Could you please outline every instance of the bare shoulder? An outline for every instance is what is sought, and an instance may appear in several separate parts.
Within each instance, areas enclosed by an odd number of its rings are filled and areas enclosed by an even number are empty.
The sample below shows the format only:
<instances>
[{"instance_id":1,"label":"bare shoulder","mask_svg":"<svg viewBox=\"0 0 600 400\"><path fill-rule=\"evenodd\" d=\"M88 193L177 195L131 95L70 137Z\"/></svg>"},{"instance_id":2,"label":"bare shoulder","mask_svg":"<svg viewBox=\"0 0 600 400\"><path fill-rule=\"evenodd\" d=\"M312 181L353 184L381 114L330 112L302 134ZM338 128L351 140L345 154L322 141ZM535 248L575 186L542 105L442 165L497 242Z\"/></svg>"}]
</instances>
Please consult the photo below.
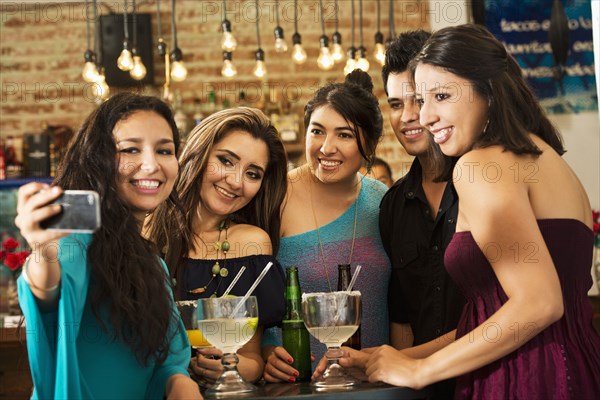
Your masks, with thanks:
<instances>
[{"instance_id":1,"label":"bare shoulder","mask_svg":"<svg viewBox=\"0 0 600 400\"><path fill-rule=\"evenodd\" d=\"M462 155L456 164L454 171L454 183L458 190L467 186L506 185L512 186L523 184L524 180L527 176L526 172L527 168L534 170L537 161L535 157L530 155L518 155L512 152L506 150L500 146L491 146L486 148L476 149Z\"/></svg>"},{"instance_id":2,"label":"bare shoulder","mask_svg":"<svg viewBox=\"0 0 600 400\"><path fill-rule=\"evenodd\" d=\"M238 224L230 227L230 241L234 241L239 244L244 251L243 256L259 254L265 254L269 255L272 254L272 246L270 237L266 231L259 227L247 224Z\"/></svg>"}]
</instances>

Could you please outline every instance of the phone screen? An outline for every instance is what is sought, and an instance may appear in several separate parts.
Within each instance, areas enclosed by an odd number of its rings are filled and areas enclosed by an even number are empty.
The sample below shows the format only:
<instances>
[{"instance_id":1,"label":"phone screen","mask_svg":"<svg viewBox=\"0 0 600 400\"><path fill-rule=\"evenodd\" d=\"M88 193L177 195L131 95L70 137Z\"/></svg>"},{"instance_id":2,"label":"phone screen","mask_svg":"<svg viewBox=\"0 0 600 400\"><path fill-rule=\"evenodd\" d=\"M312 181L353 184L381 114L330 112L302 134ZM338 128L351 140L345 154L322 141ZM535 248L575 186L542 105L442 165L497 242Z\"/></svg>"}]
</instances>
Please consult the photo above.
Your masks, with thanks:
<instances>
[{"instance_id":1,"label":"phone screen","mask_svg":"<svg viewBox=\"0 0 600 400\"><path fill-rule=\"evenodd\" d=\"M100 215L99 198L98 193L93 191L77 190L66 190L61 197L51 203L62 205L62 212L41 222L41 226L46 229L51 230L92 233L100 227Z\"/></svg>"}]
</instances>

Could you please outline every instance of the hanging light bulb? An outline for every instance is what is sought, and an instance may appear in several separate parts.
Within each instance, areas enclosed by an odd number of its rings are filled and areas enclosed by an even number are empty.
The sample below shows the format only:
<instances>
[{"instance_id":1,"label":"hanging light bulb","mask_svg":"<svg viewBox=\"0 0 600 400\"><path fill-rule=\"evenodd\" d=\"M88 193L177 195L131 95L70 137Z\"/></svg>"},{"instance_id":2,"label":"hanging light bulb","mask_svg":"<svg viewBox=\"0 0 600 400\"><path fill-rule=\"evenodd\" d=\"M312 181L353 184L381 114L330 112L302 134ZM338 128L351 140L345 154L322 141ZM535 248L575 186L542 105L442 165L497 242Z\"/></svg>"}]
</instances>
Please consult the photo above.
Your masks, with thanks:
<instances>
[{"instance_id":1,"label":"hanging light bulb","mask_svg":"<svg viewBox=\"0 0 600 400\"><path fill-rule=\"evenodd\" d=\"M328 39L326 35L322 35L320 39L320 52L319 56L317 60L318 67L323 70L329 70L334 66L334 61L331 55L328 45Z\"/></svg>"},{"instance_id":2,"label":"hanging light bulb","mask_svg":"<svg viewBox=\"0 0 600 400\"><path fill-rule=\"evenodd\" d=\"M375 35L375 54L374 56L377 61L383 66L385 63L385 47L383 43L384 39L382 33L378 31Z\"/></svg>"},{"instance_id":3,"label":"hanging light bulb","mask_svg":"<svg viewBox=\"0 0 600 400\"><path fill-rule=\"evenodd\" d=\"M284 33L283 29L279 26L278 26L274 29L275 43L275 49L277 53L285 52L288 50L288 46L284 38Z\"/></svg>"},{"instance_id":4,"label":"hanging light bulb","mask_svg":"<svg viewBox=\"0 0 600 400\"><path fill-rule=\"evenodd\" d=\"M223 51L228 52L233 52L237 46L237 42L232 32L230 20L224 19L222 22L223 33L223 37L221 45Z\"/></svg>"},{"instance_id":5,"label":"hanging light bulb","mask_svg":"<svg viewBox=\"0 0 600 400\"><path fill-rule=\"evenodd\" d=\"M96 81L93 83L92 90L93 95L97 98L104 99L108 98L110 90L108 85L105 80L104 71L100 71Z\"/></svg>"},{"instance_id":6,"label":"hanging light bulb","mask_svg":"<svg viewBox=\"0 0 600 400\"><path fill-rule=\"evenodd\" d=\"M348 53L348 58L344 68L344 74L347 75L353 71L357 68L356 63L356 48L353 46L349 48Z\"/></svg>"},{"instance_id":7,"label":"hanging light bulb","mask_svg":"<svg viewBox=\"0 0 600 400\"><path fill-rule=\"evenodd\" d=\"M183 55L180 49L177 47L171 52L171 71L170 76L173 81L180 82L185 80L188 72L183 62Z\"/></svg>"},{"instance_id":8,"label":"hanging light bulb","mask_svg":"<svg viewBox=\"0 0 600 400\"><path fill-rule=\"evenodd\" d=\"M363 70L364 72L368 72L370 65L370 64L366 57L366 50L364 46L360 46L358 50L358 59L356 63L356 68Z\"/></svg>"},{"instance_id":9,"label":"hanging light bulb","mask_svg":"<svg viewBox=\"0 0 600 400\"><path fill-rule=\"evenodd\" d=\"M87 82L95 82L98 77L98 71L95 62L95 55L92 51L88 49L84 54L85 63L83 68L82 75L83 79Z\"/></svg>"},{"instance_id":10,"label":"hanging light bulb","mask_svg":"<svg viewBox=\"0 0 600 400\"><path fill-rule=\"evenodd\" d=\"M221 71L222 76L229 78L233 77L238 74L237 73L237 69L232 62L232 53L230 52L223 52L223 65Z\"/></svg>"},{"instance_id":11,"label":"hanging light bulb","mask_svg":"<svg viewBox=\"0 0 600 400\"><path fill-rule=\"evenodd\" d=\"M133 60L132 55L128 48L128 42L124 41L123 45L123 49L119 56L117 60L117 65L120 70L125 71L130 71L133 67Z\"/></svg>"},{"instance_id":12,"label":"hanging light bulb","mask_svg":"<svg viewBox=\"0 0 600 400\"><path fill-rule=\"evenodd\" d=\"M256 52L255 56L256 62L253 72L254 75L259 78L263 78L267 73L266 64L265 66L264 57L264 52L260 47Z\"/></svg>"},{"instance_id":13,"label":"hanging light bulb","mask_svg":"<svg viewBox=\"0 0 600 400\"><path fill-rule=\"evenodd\" d=\"M130 72L130 76L134 79L139 81L145 78L146 74L147 74L147 70L141 59L141 57L137 55L133 55L133 67Z\"/></svg>"},{"instance_id":14,"label":"hanging light bulb","mask_svg":"<svg viewBox=\"0 0 600 400\"><path fill-rule=\"evenodd\" d=\"M332 36L332 50L331 54L333 59L335 63L343 61L344 57L344 54L343 49L341 44L342 42L341 34L340 33L336 31Z\"/></svg>"},{"instance_id":15,"label":"hanging light bulb","mask_svg":"<svg viewBox=\"0 0 600 400\"><path fill-rule=\"evenodd\" d=\"M297 32L293 34L292 39L293 44L292 59L295 64L302 64L306 61L307 57L306 51L302 47L301 35Z\"/></svg>"}]
</instances>

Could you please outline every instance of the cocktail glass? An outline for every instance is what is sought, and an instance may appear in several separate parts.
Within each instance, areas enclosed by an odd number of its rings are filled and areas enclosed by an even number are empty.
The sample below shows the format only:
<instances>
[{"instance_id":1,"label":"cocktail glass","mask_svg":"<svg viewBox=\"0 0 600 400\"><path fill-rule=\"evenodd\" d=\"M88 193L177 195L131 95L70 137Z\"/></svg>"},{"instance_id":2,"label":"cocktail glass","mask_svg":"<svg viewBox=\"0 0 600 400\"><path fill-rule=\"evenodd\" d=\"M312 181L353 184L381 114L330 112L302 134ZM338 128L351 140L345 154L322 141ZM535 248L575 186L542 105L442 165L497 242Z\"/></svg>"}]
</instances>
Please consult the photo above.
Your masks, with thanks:
<instances>
[{"instance_id":1,"label":"cocktail glass","mask_svg":"<svg viewBox=\"0 0 600 400\"><path fill-rule=\"evenodd\" d=\"M310 334L319 341L327 346L326 356L328 360L328 365L326 370L320 377L313 381L312 385L322 389L338 388L346 388L360 383L347 373L343 367L337 362L342 355L341 345L350 338L359 327L361 318L361 295L359 291L341 291L325 293L303 293L302 298L302 308L304 322Z\"/></svg>"},{"instance_id":2,"label":"cocktail glass","mask_svg":"<svg viewBox=\"0 0 600 400\"><path fill-rule=\"evenodd\" d=\"M204 337L198 327L198 314L197 312L198 300L182 300L180 301L176 301L176 305L182 320L191 346L194 350L192 356L196 355L196 350L202 348L209 347L213 347ZM203 389L212 387L212 384L205 380L204 377L196 377L197 383Z\"/></svg>"},{"instance_id":3,"label":"cocktail glass","mask_svg":"<svg viewBox=\"0 0 600 400\"><path fill-rule=\"evenodd\" d=\"M183 300L181 301L176 301L176 305L178 309L185 328L190 343L193 349L198 349L204 347L213 347L204 337L198 327L198 317L197 310L198 300Z\"/></svg>"},{"instance_id":4,"label":"cocktail glass","mask_svg":"<svg viewBox=\"0 0 600 400\"><path fill-rule=\"evenodd\" d=\"M257 300L255 296L250 296L245 299L241 297L221 298L207 298L198 300L198 325L200 330L209 343L223 352L221 360L224 370L213 386L206 391L206 395L213 397L219 397L230 394L239 394L254 391L257 387L247 382L241 377L237 369L238 360L237 351L253 337L258 325L258 311ZM243 303L238 308L239 302Z\"/></svg>"}]
</instances>

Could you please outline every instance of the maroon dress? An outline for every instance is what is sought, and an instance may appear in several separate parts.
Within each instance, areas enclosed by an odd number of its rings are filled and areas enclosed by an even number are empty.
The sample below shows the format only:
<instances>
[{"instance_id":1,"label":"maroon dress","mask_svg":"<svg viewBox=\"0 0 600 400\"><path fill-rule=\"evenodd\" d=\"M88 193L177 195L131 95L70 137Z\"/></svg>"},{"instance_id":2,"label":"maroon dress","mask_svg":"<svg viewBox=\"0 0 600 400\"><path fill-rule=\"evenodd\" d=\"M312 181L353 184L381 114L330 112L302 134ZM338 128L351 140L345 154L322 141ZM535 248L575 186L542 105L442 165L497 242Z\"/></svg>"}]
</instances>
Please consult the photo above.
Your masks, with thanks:
<instances>
[{"instance_id":1,"label":"maroon dress","mask_svg":"<svg viewBox=\"0 0 600 400\"><path fill-rule=\"evenodd\" d=\"M548 219L537 221L558 273L563 294L564 314L562 318L545 329L515 351L488 365L457 378L455 397L461 399L596 399L600 394L600 337L592 325L593 312L587 293L592 284L590 269L592 263L593 233L584 223L573 219ZM463 292L467 300L457 328L457 338L464 336L476 327L482 324L508 300L489 263L475 242L469 231L455 234L445 253L445 265L450 275ZM493 341L503 334L514 335L528 335L527 327L511 327L509 332L502 332L491 323L485 330L488 340ZM535 247L520 246L522 253L518 255L526 261L535 262Z\"/></svg>"}]
</instances>

